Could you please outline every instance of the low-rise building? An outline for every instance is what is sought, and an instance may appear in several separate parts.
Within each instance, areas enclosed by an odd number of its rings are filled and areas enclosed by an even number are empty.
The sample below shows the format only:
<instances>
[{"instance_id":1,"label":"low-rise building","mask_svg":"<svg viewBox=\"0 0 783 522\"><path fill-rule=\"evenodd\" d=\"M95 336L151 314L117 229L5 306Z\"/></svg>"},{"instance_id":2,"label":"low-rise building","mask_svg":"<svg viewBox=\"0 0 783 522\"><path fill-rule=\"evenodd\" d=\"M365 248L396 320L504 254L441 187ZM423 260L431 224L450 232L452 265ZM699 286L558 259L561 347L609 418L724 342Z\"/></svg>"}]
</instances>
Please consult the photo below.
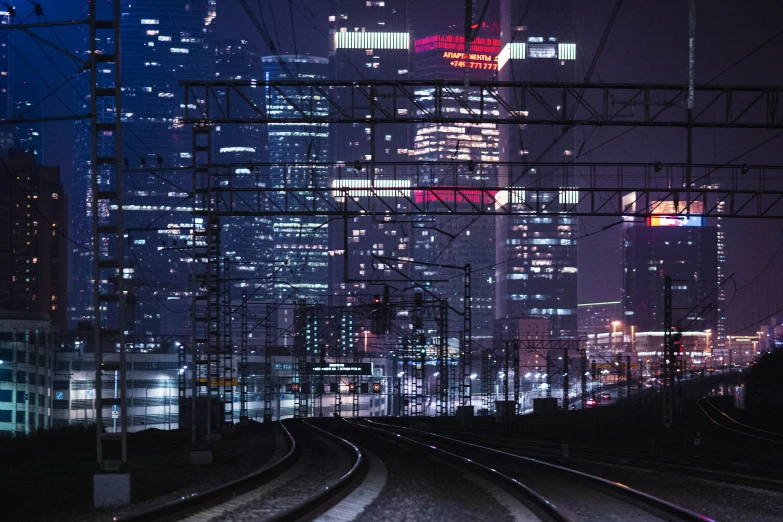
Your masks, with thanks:
<instances>
[{"instance_id":1,"label":"low-rise building","mask_svg":"<svg viewBox=\"0 0 783 522\"><path fill-rule=\"evenodd\" d=\"M38 430L51 428L52 411L52 358L54 341L56 337L48 314L14 311L0 311L0 436L22 434L28 435Z\"/></svg>"}]
</instances>

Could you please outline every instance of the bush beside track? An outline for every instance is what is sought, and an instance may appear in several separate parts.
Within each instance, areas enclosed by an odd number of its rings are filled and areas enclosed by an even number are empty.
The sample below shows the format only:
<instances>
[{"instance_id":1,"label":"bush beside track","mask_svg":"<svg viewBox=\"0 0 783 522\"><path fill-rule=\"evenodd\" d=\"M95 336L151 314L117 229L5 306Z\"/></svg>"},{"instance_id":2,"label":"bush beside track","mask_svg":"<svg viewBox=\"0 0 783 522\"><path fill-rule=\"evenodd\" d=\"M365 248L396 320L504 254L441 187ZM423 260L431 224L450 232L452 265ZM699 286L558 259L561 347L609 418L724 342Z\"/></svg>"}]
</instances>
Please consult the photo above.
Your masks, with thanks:
<instances>
[{"instance_id":1,"label":"bush beside track","mask_svg":"<svg viewBox=\"0 0 783 522\"><path fill-rule=\"evenodd\" d=\"M3 512L6 520L58 520L89 519L99 515L101 511L92 508L92 477L96 470L94 428L69 427L63 430L42 432L28 438L0 439L0 491L15 491L36 501L7 502ZM209 488L215 474L224 475L224 481L241 476L261 467L272 455L275 449L273 432L259 423L251 422L247 428L238 427L234 437L213 443L215 465L201 467L189 465L190 430L161 431L152 429L128 435L128 463L131 475L131 498L134 503L147 500L180 490L194 491Z\"/></svg>"}]
</instances>

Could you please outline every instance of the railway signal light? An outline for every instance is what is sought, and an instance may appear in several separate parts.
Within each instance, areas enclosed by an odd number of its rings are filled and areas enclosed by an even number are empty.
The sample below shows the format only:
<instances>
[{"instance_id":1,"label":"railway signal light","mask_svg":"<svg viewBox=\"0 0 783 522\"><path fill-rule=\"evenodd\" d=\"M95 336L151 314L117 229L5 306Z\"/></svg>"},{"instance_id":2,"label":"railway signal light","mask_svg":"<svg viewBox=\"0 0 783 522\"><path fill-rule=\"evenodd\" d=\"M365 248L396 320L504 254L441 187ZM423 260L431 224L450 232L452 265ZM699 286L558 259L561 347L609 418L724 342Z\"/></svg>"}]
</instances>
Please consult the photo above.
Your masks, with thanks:
<instances>
[{"instance_id":1,"label":"railway signal light","mask_svg":"<svg viewBox=\"0 0 783 522\"><path fill-rule=\"evenodd\" d=\"M355 392L357 387L356 383L354 382L349 382L348 389L349 387L349 392Z\"/></svg>"},{"instance_id":2,"label":"railway signal light","mask_svg":"<svg viewBox=\"0 0 783 522\"><path fill-rule=\"evenodd\" d=\"M381 383L380 383L377 382L372 384L372 392L375 393L380 393L381 391Z\"/></svg>"},{"instance_id":3,"label":"railway signal light","mask_svg":"<svg viewBox=\"0 0 783 522\"><path fill-rule=\"evenodd\" d=\"M291 391L295 393L299 392L300 388L300 387L299 383L292 383L291 386Z\"/></svg>"}]
</instances>

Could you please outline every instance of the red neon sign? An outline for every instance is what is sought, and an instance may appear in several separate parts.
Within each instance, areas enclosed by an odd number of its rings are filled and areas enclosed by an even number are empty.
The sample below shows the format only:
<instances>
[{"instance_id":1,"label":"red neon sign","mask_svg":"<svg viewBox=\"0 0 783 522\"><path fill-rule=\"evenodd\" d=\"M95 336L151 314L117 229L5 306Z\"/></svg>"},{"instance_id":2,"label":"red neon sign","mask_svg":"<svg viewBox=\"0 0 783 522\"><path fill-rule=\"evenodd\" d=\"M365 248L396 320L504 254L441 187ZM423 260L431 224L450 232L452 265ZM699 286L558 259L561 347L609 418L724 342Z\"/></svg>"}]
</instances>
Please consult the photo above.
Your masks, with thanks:
<instances>
[{"instance_id":1,"label":"red neon sign","mask_svg":"<svg viewBox=\"0 0 783 522\"><path fill-rule=\"evenodd\" d=\"M444 49L458 51L463 51L465 48L465 41L464 36L446 35L435 35L415 40L414 47L416 53L438 49ZM487 53L497 55L500 51L500 39L494 38L476 38L471 41L471 51L479 53Z\"/></svg>"},{"instance_id":2,"label":"red neon sign","mask_svg":"<svg viewBox=\"0 0 783 522\"><path fill-rule=\"evenodd\" d=\"M421 190L414 191L414 198L417 203L433 202L458 203L469 202L467 203L489 204L493 203L497 192L496 190L483 190L468 188L437 188L439 189Z\"/></svg>"},{"instance_id":3,"label":"red neon sign","mask_svg":"<svg viewBox=\"0 0 783 522\"><path fill-rule=\"evenodd\" d=\"M480 53L471 53L469 54L457 52L445 51L443 54L443 58L450 59L452 60L448 64L454 67L489 70L498 70L497 55L484 54Z\"/></svg>"}]
</instances>

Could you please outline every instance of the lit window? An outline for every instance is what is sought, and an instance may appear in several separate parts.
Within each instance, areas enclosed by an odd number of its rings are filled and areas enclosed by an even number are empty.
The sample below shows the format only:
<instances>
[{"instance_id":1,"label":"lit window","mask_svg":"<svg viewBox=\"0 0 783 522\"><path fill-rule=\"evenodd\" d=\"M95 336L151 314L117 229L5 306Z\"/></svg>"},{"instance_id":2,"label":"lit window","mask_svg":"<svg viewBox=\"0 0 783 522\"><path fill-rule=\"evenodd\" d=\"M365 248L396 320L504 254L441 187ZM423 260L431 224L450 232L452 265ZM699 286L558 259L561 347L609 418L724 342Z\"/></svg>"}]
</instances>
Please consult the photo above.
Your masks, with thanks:
<instances>
[{"instance_id":1,"label":"lit window","mask_svg":"<svg viewBox=\"0 0 783 522\"><path fill-rule=\"evenodd\" d=\"M141 19L141 24L144 25L157 25L159 24L159 20L155 19Z\"/></svg>"}]
</instances>

